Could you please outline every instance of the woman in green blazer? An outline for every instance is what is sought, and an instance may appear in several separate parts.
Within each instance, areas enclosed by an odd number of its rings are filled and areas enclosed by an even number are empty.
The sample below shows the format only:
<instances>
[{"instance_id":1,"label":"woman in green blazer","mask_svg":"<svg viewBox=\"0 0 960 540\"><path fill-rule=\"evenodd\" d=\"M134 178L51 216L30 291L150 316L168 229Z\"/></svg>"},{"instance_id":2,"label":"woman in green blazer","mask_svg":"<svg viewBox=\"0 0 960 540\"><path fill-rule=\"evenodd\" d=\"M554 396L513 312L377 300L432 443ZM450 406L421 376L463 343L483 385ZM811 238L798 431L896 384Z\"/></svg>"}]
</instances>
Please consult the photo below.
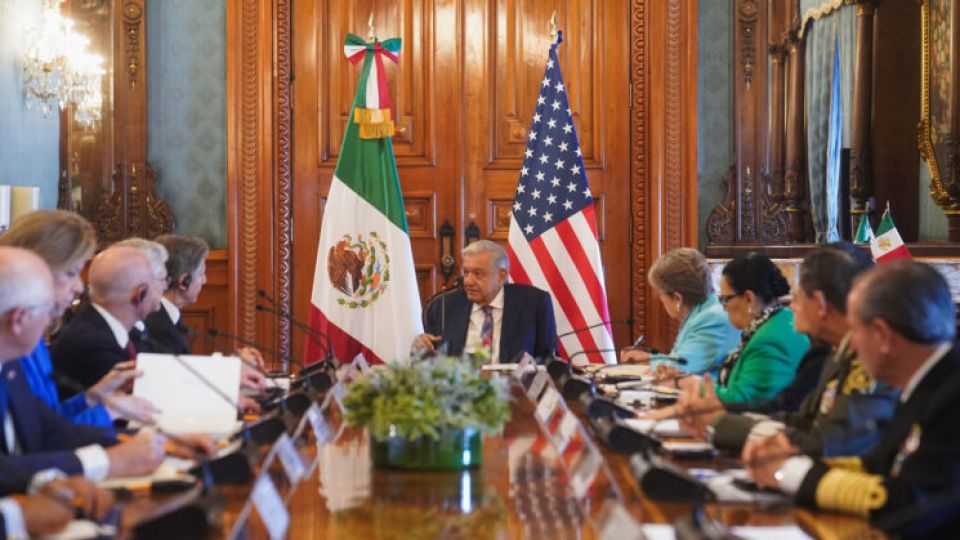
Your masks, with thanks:
<instances>
[{"instance_id":1,"label":"woman in green blazer","mask_svg":"<svg viewBox=\"0 0 960 540\"><path fill-rule=\"evenodd\" d=\"M718 299L725 308L731 323L741 330L740 345L723 360L715 386L718 398L725 403L757 403L771 399L792 382L802 358L810 346L809 338L794 331L792 312L778 300L789 293L789 285L779 269L766 257L756 253L751 253L728 262L722 273Z\"/></svg>"}]
</instances>

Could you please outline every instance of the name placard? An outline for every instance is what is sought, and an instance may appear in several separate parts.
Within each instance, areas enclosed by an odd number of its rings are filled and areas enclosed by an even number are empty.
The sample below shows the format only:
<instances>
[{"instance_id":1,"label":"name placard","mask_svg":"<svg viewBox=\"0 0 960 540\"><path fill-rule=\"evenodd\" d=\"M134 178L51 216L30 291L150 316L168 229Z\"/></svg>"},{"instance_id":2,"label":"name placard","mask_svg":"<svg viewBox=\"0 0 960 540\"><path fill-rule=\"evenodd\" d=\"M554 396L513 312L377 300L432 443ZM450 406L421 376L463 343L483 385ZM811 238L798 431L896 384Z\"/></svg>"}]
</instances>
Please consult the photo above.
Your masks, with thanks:
<instances>
[{"instance_id":1,"label":"name placard","mask_svg":"<svg viewBox=\"0 0 960 540\"><path fill-rule=\"evenodd\" d=\"M255 482L251 495L251 500L266 528L271 540L279 540L285 537L290 521L290 517L279 493L267 474L263 473L259 476Z\"/></svg>"},{"instance_id":2,"label":"name placard","mask_svg":"<svg viewBox=\"0 0 960 540\"><path fill-rule=\"evenodd\" d=\"M292 440L287 433L284 433L274 442L277 455L291 485L296 485L303 477L306 471L303 461Z\"/></svg>"},{"instance_id":3,"label":"name placard","mask_svg":"<svg viewBox=\"0 0 960 540\"><path fill-rule=\"evenodd\" d=\"M527 391L530 398L537 401L548 381L548 373L539 370L534 377Z\"/></svg>"}]
</instances>

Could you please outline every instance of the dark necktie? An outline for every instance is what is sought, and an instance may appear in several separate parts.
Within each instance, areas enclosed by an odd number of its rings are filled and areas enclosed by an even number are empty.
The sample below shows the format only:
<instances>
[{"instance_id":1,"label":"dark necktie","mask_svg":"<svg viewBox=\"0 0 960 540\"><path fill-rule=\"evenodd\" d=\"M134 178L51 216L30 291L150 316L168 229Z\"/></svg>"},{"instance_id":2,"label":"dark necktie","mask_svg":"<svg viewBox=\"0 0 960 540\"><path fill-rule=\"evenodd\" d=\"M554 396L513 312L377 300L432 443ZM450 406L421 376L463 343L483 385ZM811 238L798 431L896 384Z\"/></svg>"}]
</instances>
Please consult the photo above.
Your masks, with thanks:
<instances>
[{"instance_id":1,"label":"dark necktie","mask_svg":"<svg viewBox=\"0 0 960 540\"><path fill-rule=\"evenodd\" d=\"M6 418L9 413L8 401L7 378L8 373L6 369L2 369L0 372L0 445L4 454L9 455L10 451L6 437L6 433L5 426Z\"/></svg>"},{"instance_id":2,"label":"dark necktie","mask_svg":"<svg viewBox=\"0 0 960 540\"><path fill-rule=\"evenodd\" d=\"M133 337L131 334L130 340L129 338L125 349L128 355L128 359L136 359L137 355L137 350L133 342Z\"/></svg>"}]
</instances>

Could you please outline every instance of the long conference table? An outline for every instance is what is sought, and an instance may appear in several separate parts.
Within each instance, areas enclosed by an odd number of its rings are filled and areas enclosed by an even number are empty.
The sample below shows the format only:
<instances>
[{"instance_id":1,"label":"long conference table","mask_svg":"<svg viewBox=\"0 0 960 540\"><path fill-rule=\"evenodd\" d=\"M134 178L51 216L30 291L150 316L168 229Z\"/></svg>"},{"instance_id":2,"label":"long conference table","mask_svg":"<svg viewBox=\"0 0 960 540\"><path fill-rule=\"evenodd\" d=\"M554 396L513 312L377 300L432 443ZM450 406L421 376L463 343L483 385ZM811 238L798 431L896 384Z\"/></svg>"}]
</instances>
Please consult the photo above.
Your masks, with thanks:
<instances>
[{"instance_id":1,"label":"long conference table","mask_svg":"<svg viewBox=\"0 0 960 540\"><path fill-rule=\"evenodd\" d=\"M622 519L625 512L636 524L669 524L692 513L691 502L657 502L644 495L633 475L629 456L609 451L588 428L590 440L567 445L561 454L546 436L547 427L535 413L537 404L529 398L520 382L513 380L512 417L501 434L484 437L482 466L464 471L419 472L374 468L370 456L370 439L365 430L346 426L336 405L323 408L324 420L337 434L323 445L304 439L299 446L306 462L315 459L316 467L296 485L284 487L277 463L270 465L281 495L286 498L289 515L288 539L346 539L523 538L560 540L570 538L636 538L640 535L626 533L631 521ZM767 507L752 504L706 504L706 514L727 526L797 526L815 538L846 540L862 538L885 538L864 520L839 514L815 512L786 505ZM228 538L241 518L242 538L270 538L261 516L249 503L253 483L217 486L222 505L217 522L207 535L211 538ZM578 500L570 462L591 443L603 458L597 475ZM720 457L701 461L675 460L680 466L723 469L736 465L736 459ZM565 405L587 427L584 407L578 400ZM151 496L153 504L177 505L175 497Z\"/></svg>"}]
</instances>

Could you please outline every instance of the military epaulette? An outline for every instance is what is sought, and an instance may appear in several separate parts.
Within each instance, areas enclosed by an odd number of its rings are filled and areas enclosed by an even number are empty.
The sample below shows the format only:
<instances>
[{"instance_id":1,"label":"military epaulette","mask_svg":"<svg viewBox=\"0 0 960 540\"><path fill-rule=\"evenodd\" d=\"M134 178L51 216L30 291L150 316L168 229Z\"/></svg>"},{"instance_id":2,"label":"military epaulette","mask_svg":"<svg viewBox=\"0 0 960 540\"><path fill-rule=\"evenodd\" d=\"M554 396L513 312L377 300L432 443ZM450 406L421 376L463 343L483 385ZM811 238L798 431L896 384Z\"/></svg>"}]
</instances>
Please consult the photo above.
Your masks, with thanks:
<instances>
[{"instance_id":1,"label":"military epaulette","mask_svg":"<svg viewBox=\"0 0 960 540\"><path fill-rule=\"evenodd\" d=\"M861 457L833 457L823 459L824 463L828 465L832 469L839 469L856 472L863 472L865 471Z\"/></svg>"},{"instance_id":2,"label":"military epaulette","mask_svg":"<svg viewBox=\"0 0 960 540\"><path fill-rule=\"evenodd\" d=\"M844 381L842 391L842 395L849 395L853 393L869 393L873 391L876 386L876 381L869 374L858 358L851 361L850 369Z\"/></svg>"},{"instance_id":3,"label":"military epaulette","mask_svg":"<svg viewBox=\"0 0 960 540\"><path fill-rule=\"evenodd\" d=\"M818 508L836 510L852 513L866 517L873 510L883 507L887 503L888 495L882 476L831 468L820 480L816 488L816 503Z\"/></svg>"}]
</instances>

